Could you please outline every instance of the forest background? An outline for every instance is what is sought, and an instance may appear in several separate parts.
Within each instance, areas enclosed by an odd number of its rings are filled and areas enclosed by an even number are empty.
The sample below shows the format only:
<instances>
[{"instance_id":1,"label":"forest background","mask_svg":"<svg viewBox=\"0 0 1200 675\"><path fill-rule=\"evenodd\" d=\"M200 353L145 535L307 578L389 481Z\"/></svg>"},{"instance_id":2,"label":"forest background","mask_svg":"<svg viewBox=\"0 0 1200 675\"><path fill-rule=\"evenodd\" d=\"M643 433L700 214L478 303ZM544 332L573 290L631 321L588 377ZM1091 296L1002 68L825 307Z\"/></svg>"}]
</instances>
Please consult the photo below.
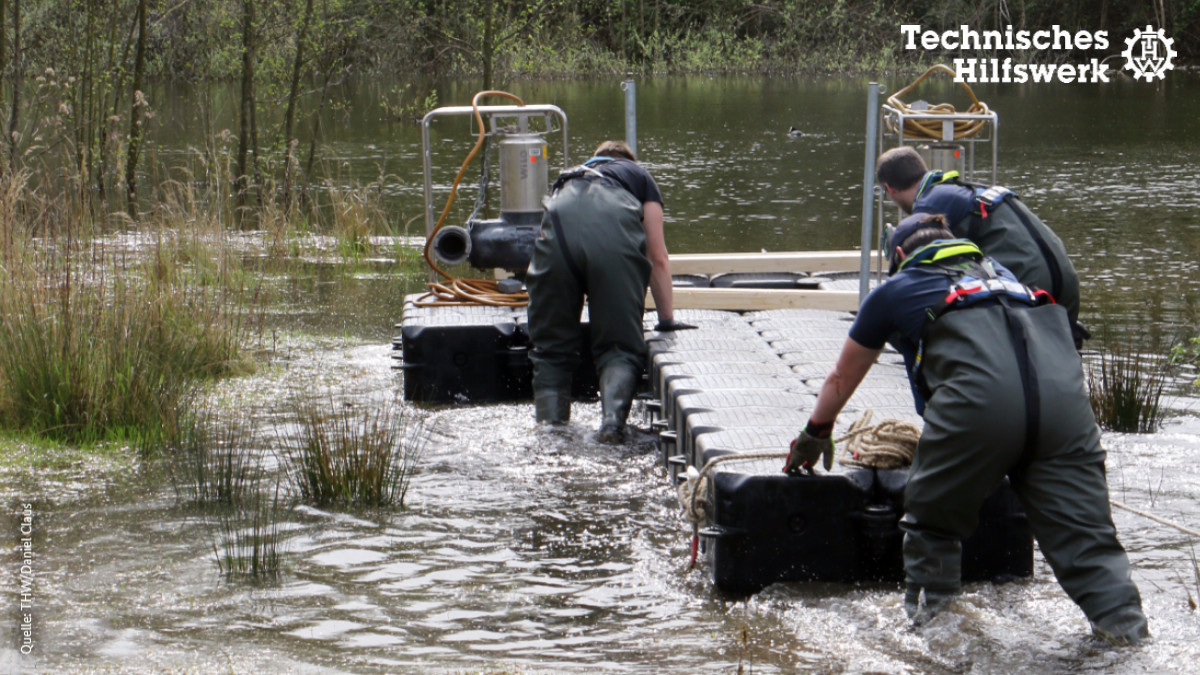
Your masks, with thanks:
<instances>
[{"instance_id":1,"label":"forest background","mask_svg":"<svg viewBox=\"0 0 1200 675\"><path fill-rule=\"evenodd\" d=\"M515 77L562 77L631 73L845 73L911 70L940 58L937 53L901 50L899 26L910 22L940 31L966 24L977 30L1009 27L1041 31L1057 24L1068 30L1108 30L1114 51L1120 52L1123 35L1152 24L1174 39L1180 63L1193 59L1200 48L1200 0L989 0L981 3L958 0L760 0L182 0L0 0L0 168L42 170L28 161L45 155L52 137L65 148L74 182L108 213L123 211L136 220L141 162L153 115L152 84L176 82L230 81L241 86L233 172L242 206L249 188L263 179L259 158L275 153L275 172L288 189L310 172L320 133L312 120L335 101L337 85L351 75L391 80L394 118L411 120L438 104L433 77L478 77L481 89L496 87ZM1066 52L1006 53L1018 61L1041 62L1070 58Z\"/></svg>"}]
</instances>

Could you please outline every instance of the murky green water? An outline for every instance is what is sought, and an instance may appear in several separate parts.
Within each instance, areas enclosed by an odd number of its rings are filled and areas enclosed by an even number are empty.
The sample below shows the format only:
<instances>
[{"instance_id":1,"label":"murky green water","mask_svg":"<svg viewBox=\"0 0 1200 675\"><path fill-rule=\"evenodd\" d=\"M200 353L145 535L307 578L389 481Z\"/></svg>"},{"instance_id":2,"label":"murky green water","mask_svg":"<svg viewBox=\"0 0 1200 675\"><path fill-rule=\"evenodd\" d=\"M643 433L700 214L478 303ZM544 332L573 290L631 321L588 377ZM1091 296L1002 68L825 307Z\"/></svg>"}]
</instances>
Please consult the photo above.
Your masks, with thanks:
<instances>
[{"instance_id":1,"label":"murky green water","mask_svg":"<svg viewBox=\"0 0 1200 675\"><path fill-rule=\"evenodd\" d=\"M569 433L536 429L529 404L429 410L430 443L405 512L340 514L301 506L285 515L288 560L281 584L266 589L221 581L212 555L210 531L196 512L180 508L161 474L81 476L71 490L33 482L6 485L4 635L0 672L674 672L1097 672L1189 672L1200 651L1200 619L1188 598L1200 600L1190 537L1121 511L1114 516L1134 566L1156 640L1135 650L1109 651L1088 638L1086 623L1040 559L1034 580L1001 585L971 584L954 610L920 631L908 627L894 586L777 585L746 601L716 594L703 571L685 571L687 534L651 446L599 447L587 439L598 420L597 404L576 404ZM1084 316L1091 324L1166 336L1196 324L1200 249L1200 76L1176 74L1161 86L1119 81L1107 87L1035 86L976 92L1001 114L1001 180L1019 192L1065 239L1084 280ZM640 83L640 150L667 196L668 240L674 251L848 248L858 243L865 81L667 78ZM405 289L387 265L353 273L318 265L296 279L272 281L286 292L273 313L275 358L258 375L224 384L216 397L251 414L269 433L291 391L329 389L368 401L382 401L400 391L400 374L390 369L390 339ZM1196 528L1200 522L1200 411L1194 388L1180 386L1162 432L1147 436L1106 434L1112 497ZM385 185L400 223L420 213L419 136L414 128L382 122L369 88L333 128L332 152L345 159L347 180L394 174ZM608 83L519 84L509 88L532 102L556 103L569 114L577 159L604 137L621 137L621 91ZM33 655L19 655L19 506L32 503L35 558ZM470 144L465 125L439 142L450 175ZM162 123L192 129L186 100ZM464 103L469 89L444 89L443 103ZM784 133L792 124L813 135L794 139ZM181 131L178 147L199 141Z\"/></svg>"}]
</instances>

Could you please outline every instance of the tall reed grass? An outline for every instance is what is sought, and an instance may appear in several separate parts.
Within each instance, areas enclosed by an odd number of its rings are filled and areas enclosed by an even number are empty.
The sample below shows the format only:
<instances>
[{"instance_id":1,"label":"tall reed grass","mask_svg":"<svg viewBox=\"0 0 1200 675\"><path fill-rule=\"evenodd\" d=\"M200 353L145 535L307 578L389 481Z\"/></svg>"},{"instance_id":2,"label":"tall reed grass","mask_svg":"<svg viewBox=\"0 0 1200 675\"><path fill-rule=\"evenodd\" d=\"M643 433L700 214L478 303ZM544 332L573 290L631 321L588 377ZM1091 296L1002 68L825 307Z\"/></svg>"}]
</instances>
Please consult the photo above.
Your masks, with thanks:
<instances>
[{"instance_id":1,"label":"tall reed grass","mask_svg":"<svg viewBox=\"0 0 1200 675\"><path fill-rule=\"evenodd\" d=\"M293 431L280 433L284 448L283 455L291 482L301 497L319 505L338 505L372 507L402 506L418 464L424 441L423 424L413 410L392 402L373 408L348 404L329 398L299 400L295 405L297 424Z\"/></svg>"},{"instance_id":2,"label":"tall reed grass","mask_svg":"<svg viewBox=\"0 0 1200 675\"><path fill-rule=\"evenodd\" d=\"M224 414L209 406L195 406L190 409L181 421L179 431L165 446L164 457L179 501L189 507L201 509L210 532L212 551L221 575L227 579L257 583L277 580L280 574L285 551L280 525L285 508L280 488L280 477L277 472L272 476L270 492L266 491L268 475L256 445L256 435L250 419L245 413Z\"/></svg>"},{"instance_id":3,"label":"tall reed grass","mask_svg":"<svg viewBox=\"0 0 1200 675\"><path fill-rule=\"evenodd\" d=\"M0 426L64 441L85 443L103 439L139 439L149 447L174 437L202 380L242 372L254 367L243 351L255 330L261 330L265 298L249 260L244 226L263 227L274 260L318 252L357 262L374 243L372 236L396 234L383 202L385 175L370 184L327 180L314 187L282 189L267 171L248 207L239 212L231 192L233 166L229 140L217 136L207 148L191 151L169 168L150 161L152 179L141 192L149 197L133 220L89 196L88 175L70 163L72 152L42 154L37 165L6 171L0 178ZM59 129L63 147L70 146L69 134ZM131 228L114 236L115 227ZM300 242L325 241L316 247Z\"/></svg>"},{"instance_id":4,"label":"tall reed grass","mask_svg":"<svg viewBox=\"0 0 1200 675\"><path fill-rule=\"evenodd\" d=\"M212 523L214 534L213 550L221 575L229 579L256 582L267 582L277 580L281 574L285 543L281 535L280 522L283 506L278 482L272 493L255 489L248 493L243 501L218 508Z\"/></svg>"},{"instance_id":5,"label":"tall reed grass","mask_svg":"<svg viewBox=\"0 0 1200 675\"><path fill-rule=\"evenodd\" d=\"M211 409L204 407L193 407L180 425L179 433L167 443L164 455L168 463L168 470L177 495L182 502L202 506L236 507L250 501L263 476L262 462L256 454L254 428L246 415L235 414L233 419L224 419Z\"/></svg>"},{"instance_id":6,"label":"tall reed grass","mask_svg":"<svg viewBox=\"0 0 1200 675\"><path fill-rule=\"evenodd\" d=\"M1162 399L1170 375L1168 361L1142 348L1125 343L1101 349L1097 358L1089 367L1088 374L1091 406L1100 426L1113 431L1135 433L1153 433L1160 426L1163 414Z\"/></svg>"},{"instance_id":7,"label":"tall reed grass","mask_svg":"<svg viewBox=\"0 0 1200 675\"><path fill-rule=\"evenodd\" d=\"M199 379L227 374L247 367L241 352L244 316L237 292L226 286L215 286L195 274L196 265L187 264L176 235L160 233L148 236L151 250L133 254L112 247L101 239L78 239L71 227L35 240L20 222L1 220L4 243L0 257L5 272L0 277L0 423L60 440L87 442L108 438L147 438L174 428L179 410L186 405Z\"/></svg>"}]
</instances>

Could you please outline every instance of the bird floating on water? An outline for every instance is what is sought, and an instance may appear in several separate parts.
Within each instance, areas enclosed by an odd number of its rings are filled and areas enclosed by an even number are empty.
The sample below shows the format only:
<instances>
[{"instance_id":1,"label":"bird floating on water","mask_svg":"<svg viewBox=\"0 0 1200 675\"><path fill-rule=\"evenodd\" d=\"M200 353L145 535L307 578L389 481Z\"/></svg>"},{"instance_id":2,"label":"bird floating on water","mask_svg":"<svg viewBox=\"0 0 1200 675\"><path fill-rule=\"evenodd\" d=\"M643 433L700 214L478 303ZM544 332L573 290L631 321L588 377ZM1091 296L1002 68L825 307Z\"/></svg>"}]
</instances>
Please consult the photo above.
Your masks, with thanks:
<instances>
[{"instance_id":1,"label":"bird floating on water","mask_svg":"<svg viewBox=\"0 0 1200 675\"><path fill-rule=\"evenodd\" d=\"M787 134L791 137L801 137L806 135L804 132L794 126L790 126Z\"/></svg>"}]
</instances>

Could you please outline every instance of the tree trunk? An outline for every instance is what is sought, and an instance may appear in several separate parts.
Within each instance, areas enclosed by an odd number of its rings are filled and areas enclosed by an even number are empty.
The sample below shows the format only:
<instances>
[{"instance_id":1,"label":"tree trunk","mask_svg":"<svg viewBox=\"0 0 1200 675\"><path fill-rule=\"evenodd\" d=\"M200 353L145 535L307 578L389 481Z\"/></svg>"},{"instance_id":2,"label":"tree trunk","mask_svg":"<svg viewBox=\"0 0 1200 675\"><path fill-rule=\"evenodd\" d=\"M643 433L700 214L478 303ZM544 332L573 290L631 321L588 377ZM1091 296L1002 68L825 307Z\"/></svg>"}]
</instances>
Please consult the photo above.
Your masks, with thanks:
<instances>
[{"instance_id":1,"label":"tree trunk","mask_svg":"<svg viewBox=\"0 0 1200 675\"><path fill-rule=\"evenodd\" d=\"M0 0L0 100L3 100L3 88L8 67L9 67L7 45L7 15L8 11L7 0ZM0 161L0 175L4 174L4 164Z\"/></svg>"},{"instance_id":2,"label":"tree trunk","mask_svg":"<svg viewBox=\"0 0 1200 675\"><path fill-rule=\"evenodd\" d=\"M114 8L109 16L107 61L101 72L116 73L107 84L107 89L98 92L96 96L96 116L98 136L98 183L101 212L107 213L107 185L109 178L109 160L110 144L108 140L110 120L103 113L108 104L107 95L114 91L111 119L115 119L118 113L119 99L115 92L119 92L121 88L121 71L116 68L116 50L118 31L118 13Z\"/></svg>"},{"instance_id":3,"label":"tree trunk","mask_svg":"<svg viewBox=\"0 0 1200 675\"><path fill-rule=\"evenodd\" d=\"M96 160L94 141L96 136L94 123L93 96L95 65L98 60L95 55L96 43L96 3L87 3L86 19L82 44L81 70L77 88L76 105L75 103L77 167L80 174L83 189L87 190L94 180L94 169Z\"/></svg>"},{"instance_id":4,"label":"tree trunk","mask_svg":"<svg viewBox=\"0 0 1200 675\"><path fill-rule=\"evenodd\" d=\"M143 88L145 63L146 31L146 0L138 0L137 14L138 36L135 51L134 69L130 110L129 143L126 164L125 178L127 190L127 207L130 218L136 221L138 216L137 167L139 161L142 136L142 113L146 103Z\"/></svg>"},{"instance_id":5,"label":"tree trunk","mask_svg":"<svg viewBox=\"0 0 1200 675\"><path fill-rule=\"evenodd\" d=\"M254 96L253 80L254 76L254 20L252 0L243 0L243 46L239 140L239 148L236 172L235 186L238 221L240 223L249 185L249 177L250 165L253 160L250 149L252 136Z\"/></svg>"},{"instance_id":6,"label":"tree trunk","mask_svg":"<svg viewBox=\"0 0 1200 675\"><path fill-rule=\"evenodd\" d=\"M307 193L308 180L311 175L314 167L316 148L321 127L321 118L326 103L327 95L330 84L330 79L327 71L324 76L320 97L316 111L313 117L313 125L308 158L305 173L305 181L303 189Z\"/></svg>"},{"instance_id":7,"label":"tree trunk","mask_svg":"<svg viewBox=\"0 0 1200 675\"><path fill-rule=\"evenodd\" d=\"M313 0L306 0L305 11L296 38L296 48L293 65L287 106L285 116L283 140L285 147L289 147L294 139L295 116L299 94L299 88L305 53L305 46L308 38L314 6Z\"/></svg>"},{"instance_id":8,"label":"tree trunk","mask_svg":"<svg viewBox=\"0 0 1200 675\"><path fill-rule=\"evenodd\" d=\"M12 91L9 125L9 139L10 165L12 169L16 169L18 157L17 138L17 129L19 122L20 98L20 85L23 78L23 70L21 54L21 42L20 31L21 25L20 0L13 0L12 63L11 87Z\"/></svg>"},{"instance_id":9,"label":"tree trunk","mask_svg":"<svg viewBox=\"0 0 1200 675\"><path fill-rule=\"evenodd\" d=\"M314 7L314 0L306 0L305 10L296 37L296 46L283 131L283 142L285 154L284 187L284 210L290 211L292 204L293 167L297 165L296 150L298 142L295 136L295 120L298 103L300 83L305 53L305 47L308 39Z\"/></svg>"},{"instance_id":10,"label":"tree trunk","mask_svg":"<svg viewBox=\"0 0 1200 675\"><path fill-rule=\"evenodd\" d=\"M482 48L483 70L483 77L482 90L491 90L493 81L493 65L495 49L494 18L494 0L485 0L486 9L484 18L485 22Z\"/></svg>"}]
</instances>

